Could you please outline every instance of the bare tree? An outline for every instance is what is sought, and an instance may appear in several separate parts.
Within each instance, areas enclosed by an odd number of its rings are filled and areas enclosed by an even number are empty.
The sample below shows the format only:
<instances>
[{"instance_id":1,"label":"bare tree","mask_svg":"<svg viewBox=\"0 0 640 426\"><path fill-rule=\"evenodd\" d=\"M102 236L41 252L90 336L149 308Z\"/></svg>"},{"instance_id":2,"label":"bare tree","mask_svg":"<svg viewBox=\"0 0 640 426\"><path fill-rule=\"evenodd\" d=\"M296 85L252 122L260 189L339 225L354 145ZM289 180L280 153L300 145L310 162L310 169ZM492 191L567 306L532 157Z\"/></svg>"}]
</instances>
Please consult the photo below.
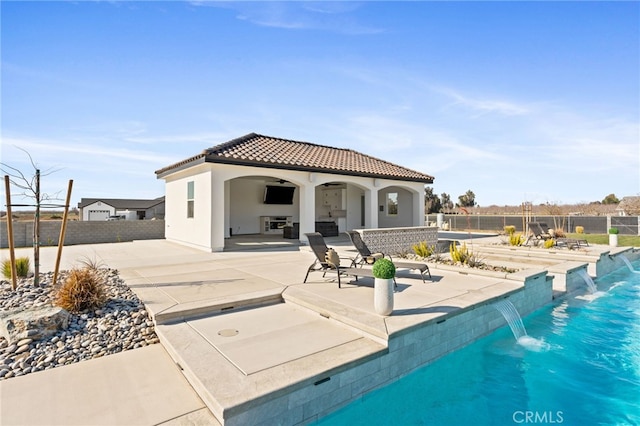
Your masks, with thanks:
<instances>
[{"instance_id":1,"label":"bare tree","mask_svg":"<svg viewBox=\"0 0 640 426\"><path fill-rule=\"evenodd\" d=\"M620 208L628 215L640 215L640 196L625 196L622 200L620 204Z\"/></svg>"},{"instance_id":2,"label":"bare tree","mask_svg":"<svg viewBox=\"0 0 640 426\"><path fill-rule=\"evenodd\" d=\"M564 229L566 221L566 216L564 216L564 212L562 207L559 203L555 202L551 203L547 202L545 205L541 205L543 212L553 217L554 225L554 230L559 231L565 230Z\"/></svg>"},{"instance_id":3,"label":"bare tree","mask_svg":"<svg viewBox=\"0 0 640 426\"><path fill-rule=\"evenodd\" d=\"M46 201L58 200L57 193L52 195L40 192L40 180L42 176L47 176L58 170L50 169L42 173L33 160L29 152L21 148L18 148L27 155L34 171L33 175L29 177L18 169L7 164L0 162L0 170L10 178L10 183L23 191L18 196L33 200L33 204L18 204L13 206L20 207L34 207L35 211L33 228L34 266L34 285L39 285L39 257L40 239L40 209L44 206Z\"/></svg>"}]
</instances>

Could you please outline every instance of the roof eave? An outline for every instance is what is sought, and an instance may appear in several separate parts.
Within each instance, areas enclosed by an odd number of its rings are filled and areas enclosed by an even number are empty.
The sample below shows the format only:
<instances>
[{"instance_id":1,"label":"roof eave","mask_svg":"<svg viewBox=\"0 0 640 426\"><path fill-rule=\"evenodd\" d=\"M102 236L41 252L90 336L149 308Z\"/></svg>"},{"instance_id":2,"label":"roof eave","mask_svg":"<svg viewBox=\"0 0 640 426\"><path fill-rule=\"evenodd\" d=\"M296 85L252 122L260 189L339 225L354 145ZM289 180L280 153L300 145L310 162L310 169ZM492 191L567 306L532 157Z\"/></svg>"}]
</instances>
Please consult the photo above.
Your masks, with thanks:
<instances>
[{"instance_id":1,"label":"roof eave","mask_svg":"<svg viewBox=\"0 0 640 426\"><path fill-rule=\"evenodd\" d=\"M155 172L157 179L162 179L169 175L177 172L191 167L195 165L202 164L206 162L206 153L202 153L195 156L174 164L158 170Z\"/></svg>"},{"instance_id":2,"label":"roof eave","mask_svg":"<svg viewBox=\"0 0 640 426\"><path fill-rule=\"evenodd\" d=\"M259 162L248 160L243 160L231 158L226 158L218 156L206 156L204 162L211 163L218 163L236 165L283 170L311 172L326 173L347 176L353 176L375 178L413 182L417 182L429 184L433 183L434 178L427 179L395 176L380 174L360 172L340 170L334 169L286 164L280 164Z\"/></svg>"}]
</instances>

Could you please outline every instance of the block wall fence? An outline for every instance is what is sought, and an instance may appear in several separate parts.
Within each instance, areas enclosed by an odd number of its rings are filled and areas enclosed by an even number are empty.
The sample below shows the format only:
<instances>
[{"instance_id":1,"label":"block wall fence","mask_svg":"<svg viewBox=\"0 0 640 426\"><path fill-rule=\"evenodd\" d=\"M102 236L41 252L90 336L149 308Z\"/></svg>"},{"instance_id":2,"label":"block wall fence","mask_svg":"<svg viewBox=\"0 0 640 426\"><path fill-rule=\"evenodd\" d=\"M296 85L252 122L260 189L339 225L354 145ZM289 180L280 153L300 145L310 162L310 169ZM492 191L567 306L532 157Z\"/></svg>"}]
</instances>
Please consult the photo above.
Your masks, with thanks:
<instances>
[{"instance_id":1,"label":"block wall fence","mask_svg":"<svg viewBox=\"0 0 640 426\"><path fill-rule=\"evenodd\" d=\"M122 242L137 240L165 238L165 220L143 220L139 221L68 221L65 244L69 245ZM640 216L533 216L531 221L544 222L551 227L562 226L566 232L575 232L575 226L584 226L584 233L605 234L610 227L617 227L621 235L640 235ZM517 232L522 232L522 217L513 215L471 215L445 214L443 219L451 231L465 231L474 230L499 232L503 230L504 226L511 225L516 227ZM33 222L13 222L15 247L31 247L33 238ZM58 243L61 221L42 221L40 225L41 246L54 246ZM0 248L8 248L7 223L3 219L0 223ZM425 215L426 224L437 222L437 214Z\"/></svg>"},{"instance_id":2,"label":"block wall fence","mask_svg":"<svg viewBox=\"0 0 640 426\"><path fill-rule=\"evenodd\" d=\"M136 240L164 239L165 220L150 220L128 221L122 221L68 221L65 236L65 245L125 242ZM40 226L40 246L57 246L59 238L62 221L41 221ZM29 247L33 245L33 222L14 222L13 226L15 247ZM0 224L0 248L8 248L7 222L3 220Z\"/></svg>"}]
</instances>

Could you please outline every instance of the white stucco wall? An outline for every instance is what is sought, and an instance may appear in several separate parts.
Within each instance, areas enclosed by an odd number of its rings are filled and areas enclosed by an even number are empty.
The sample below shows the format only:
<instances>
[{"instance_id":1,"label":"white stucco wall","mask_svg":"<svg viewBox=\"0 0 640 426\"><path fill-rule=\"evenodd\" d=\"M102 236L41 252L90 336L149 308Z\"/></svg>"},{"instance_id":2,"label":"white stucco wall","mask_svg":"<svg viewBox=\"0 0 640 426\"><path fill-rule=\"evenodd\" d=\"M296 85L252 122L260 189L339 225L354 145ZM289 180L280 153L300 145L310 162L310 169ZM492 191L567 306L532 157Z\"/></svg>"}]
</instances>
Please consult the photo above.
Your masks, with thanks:
<instances>
[{"instance_id":1,"label":"white stucco wall","mask_svg":"<svg viewBox=\"0 0 640 426\"><path fill-rule=\"evenodd\" d=\"M413 223L413 198L412 193L403 188L395 186L390 186L379 191L378 206L384 206L382 211L378 210L378 224L380 228L386 228L406 226L407 223ZM389 215L387 209L387 195L390 193L398 193L398 215Z\"/></svg>"},{"instance_id":2,"label":"white stucco wall","mask_svg":"<svg viewBox=\"0 0 640 426\"><path fill-rule=\"evenodd\" d=\"M409 226L419 226L424 224L424 203L415 201L424 199L424 184L418 183L328 174L209 163L204 163L168 175L163 178L166 182L166 239L213 251L221 251L224 247L224 240L231 229L234 235L260 233L260 216L291 216L294 222L300 222L300 240L305 241L304 233L315 232L315 222L326 209L321 207L321 193L325 182L340 182L346 184L347 229L363 229L361 218L361 197L365 197L365 228ZM293 205L267 205L263 203L264 187L278 179L283 179L296 187ZM397 192L399 196L399 215L391 219L386 217L386 212L378 213L378 205L386 202L386 192ZM195 184L195 218L187 218L187 182L192 180Z\"/></svg>"},{"instance_id":3,"label":"white stucco wall","mask_svg":"<svg viewBox=\"0 0 640 426\"><path fill-rule=\"evenodd\" d=\"M208 167L202 165L181 173L173 175L166 179L165 198L166 207L165 214L165 238L174 241L208 250L211 248L211 237L212 233L211 218L211 190L212 170ZM190 180L194 182L194 218L187 218L187 184Z\"/></svg>"},{"instance_id":4,"label":"white stucco wall","mask_svg":"<svg viewBox=\"0 0 640 426\"><path fill-rule=\"evenodd\" d=\"M362 197L364 197L365 189L359 187L354 185L347 185L347 230L358 229L364 228L364 223L362 223Z\"/></svg>"}]
</instances>

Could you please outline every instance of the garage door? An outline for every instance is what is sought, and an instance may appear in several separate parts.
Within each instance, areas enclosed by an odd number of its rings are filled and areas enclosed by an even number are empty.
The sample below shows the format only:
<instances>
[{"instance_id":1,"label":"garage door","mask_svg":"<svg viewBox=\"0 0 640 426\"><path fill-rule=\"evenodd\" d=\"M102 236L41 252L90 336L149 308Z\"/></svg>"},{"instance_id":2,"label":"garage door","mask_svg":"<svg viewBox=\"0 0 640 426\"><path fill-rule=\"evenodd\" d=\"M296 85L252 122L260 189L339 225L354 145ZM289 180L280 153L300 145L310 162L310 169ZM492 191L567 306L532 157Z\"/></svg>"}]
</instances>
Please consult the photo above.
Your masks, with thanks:
<instances>
[{"instance_id":1,"label":"garage door","mask_svg":"<svg viewBox=\"0 0 640 426\"><path fill-rule=\"evenodd\" d=\"M102 220L102 221L106 220L109 216L111 211L107 210L91 210L89 211L88 220L91 221L98 221Z\"/></svg>"}]
</instances>

